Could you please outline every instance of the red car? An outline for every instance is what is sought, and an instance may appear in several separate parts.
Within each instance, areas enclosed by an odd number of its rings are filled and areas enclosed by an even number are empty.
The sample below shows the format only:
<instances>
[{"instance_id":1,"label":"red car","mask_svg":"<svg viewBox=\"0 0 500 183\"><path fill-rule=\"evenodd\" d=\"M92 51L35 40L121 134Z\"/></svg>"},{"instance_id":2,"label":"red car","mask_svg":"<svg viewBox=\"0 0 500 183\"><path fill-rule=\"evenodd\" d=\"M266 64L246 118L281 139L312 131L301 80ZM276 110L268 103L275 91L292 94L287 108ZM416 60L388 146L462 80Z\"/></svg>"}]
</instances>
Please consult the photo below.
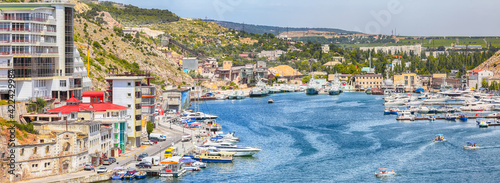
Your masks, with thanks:
<instances>
[{"instance_id":1,"label":"red car","mask_svg":"<svg viewBox=\"0 0 500 183\"><path fill-rule=\"evenodd\" d=\"M153 140L151 139L150 141L155 144L159 143L158 142L157 140Z\"/></svg>"}]
</instances>

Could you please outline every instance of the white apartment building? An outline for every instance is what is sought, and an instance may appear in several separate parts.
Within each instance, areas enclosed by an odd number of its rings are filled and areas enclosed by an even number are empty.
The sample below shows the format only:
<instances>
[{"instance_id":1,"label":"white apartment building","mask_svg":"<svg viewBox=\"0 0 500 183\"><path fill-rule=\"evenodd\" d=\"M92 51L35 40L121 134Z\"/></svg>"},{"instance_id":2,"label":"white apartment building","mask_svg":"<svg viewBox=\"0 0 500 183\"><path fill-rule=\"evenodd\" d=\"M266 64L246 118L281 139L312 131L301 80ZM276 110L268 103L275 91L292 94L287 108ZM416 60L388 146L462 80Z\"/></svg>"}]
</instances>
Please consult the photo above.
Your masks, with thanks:
<instances>
[{"instance_id":1,"label":"white apartment building","mask_svg":"<svg viewBox=\"0 0 500 183\"><path fill-rule=\"evenodd\" d=\"M89 79L84 80L86 74L86 70L74 45L74 28L73 24L74 18L74 8L75 4L69 3L65 0L49 0L42 3L0 3L0 94L2 99L9 97L5 86L8 86L8 71L13 70L15 74L16 88L16 100L31 100L37 97L48 99L57 99L64 101L73 96L80 99L84 81L87 87L89 87Z\"/></svg>"},{"instance_id":2,"label":"white apartment building","mask_svg":"<svg viewBox=\"0 0 500 183\"><path fill-rule=\"evenodd\" d=\"M360 50L365 51L374 50L376 54L377 53L380 52L394 54L400 53L404 53L408 54L411 52L412 52L416 55L421 55L422 49L421 45L409 45L405 46L390 46L372 47L360 47Z\"/></svg>"},{"instance_id":3,"label":"white apartment building","mask_svg":"<svg viewBox=\"0 0 500 183\"><path fill-rule=\"evenodd\" d=\"M107 90L110 96L110 102L114 104L123 106L128 107L127 112L131 117L131 120L127 120L127 144L129 144L133 147L140 147L141 137L144 133L145 136L145 130L142 117L142 86L141 81L147 77L138 75L130 74L125 74L121 75L117 74L113 74L105 78L107 80L109 87Z\"/></svg>"}]
</instances>

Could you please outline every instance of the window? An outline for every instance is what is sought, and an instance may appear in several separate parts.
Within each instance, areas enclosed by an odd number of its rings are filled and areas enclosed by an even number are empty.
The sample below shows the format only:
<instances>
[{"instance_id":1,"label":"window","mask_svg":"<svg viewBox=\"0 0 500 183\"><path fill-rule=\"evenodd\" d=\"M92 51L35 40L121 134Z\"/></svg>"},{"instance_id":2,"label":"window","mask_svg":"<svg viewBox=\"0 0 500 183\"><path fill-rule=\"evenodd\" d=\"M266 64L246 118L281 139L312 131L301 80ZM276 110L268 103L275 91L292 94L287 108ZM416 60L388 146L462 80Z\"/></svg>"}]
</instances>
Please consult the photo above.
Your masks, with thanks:
<instances>
[{"instance_id":1,"label":"window","mask_svg":"<svg viewBox=\"0 0 500 183\"><path fill-rule=\"evenodd\" d=\"M50 152L49 147L50 146L46 146L46 148L45 153L48 154Z\"/></svg>"},{"instance_id":2,"label":"window","mask_svg":"<svg viewBox=\"0 0 500 183\"><path fill-rule=\"evenodd\" d=\"M66 87L66 80L61 80L60 83L60 87Z\"/></svg>"},{"instance_id":3,"label":"window","mask_svg":"<svg viewBox=\"0 0 500 183\"><path fill-rule=\"evenodd\" d=\"M142 131L142 126L136 126L135 129L135 131Z\"/></svg>"},{"instance_id":4,"label":"window","mask_svg":"<svg viewBox=\"0 0 500 183\"><path fill-rule=\"evenodd\" d=\"M131 86L131 82L129 82L128 81L127 86Z\"/></svg>"},{"instance_id":5,"label":"window","mask_svg":"<svg viewBox=\"0 0 500 183\"><path fill-rule=\"evenodd\" d=\"M24 148L22 148L20 154L22 157L24 154Z\"/></svg>"},{"instance_id":6,"label":"window","mask_svg":"<svg viewBox=\"0 0 500 183\"><path fill-rule=\"evenodd\" d=\"M130 97L131 97L131 93L127 93L127 96Z\"/></svg>"},{"instance_id":7,"label":"window","mask_svg":"<svg viewBox=\"0 0 500 183\"><path fill-rule=\"evenodd\" d=\"M45 163L45 167L50 166L50 162L46 162L48 163Z\"/></svg>"},{"instance_id":8,"label":"window","mask_svg":"<svg viewBox=\"0 0 500 183\"><path fill-rule=\"evenodd\" d=\"M126 105L130 108L131 106L131 104Z\"/></svg>"},{"instance_id":9,"label":"window","mask_svg":"<svg viewBox=\"0 0 500 183\"><path fill-rule=\"evenodd\" d=\"M137 120L141 120L141 115L136 115L135 119Z\"/></svg>"},{"instance_id":10,"label":"window","mask_svg":"<svg viewBox=\"0 0 500 183\"><path fill-rule=\"evenodd\" d=\"M37 147L34 147L33 150L33 154L37 154Z\"/></svg>"}]
</instances>

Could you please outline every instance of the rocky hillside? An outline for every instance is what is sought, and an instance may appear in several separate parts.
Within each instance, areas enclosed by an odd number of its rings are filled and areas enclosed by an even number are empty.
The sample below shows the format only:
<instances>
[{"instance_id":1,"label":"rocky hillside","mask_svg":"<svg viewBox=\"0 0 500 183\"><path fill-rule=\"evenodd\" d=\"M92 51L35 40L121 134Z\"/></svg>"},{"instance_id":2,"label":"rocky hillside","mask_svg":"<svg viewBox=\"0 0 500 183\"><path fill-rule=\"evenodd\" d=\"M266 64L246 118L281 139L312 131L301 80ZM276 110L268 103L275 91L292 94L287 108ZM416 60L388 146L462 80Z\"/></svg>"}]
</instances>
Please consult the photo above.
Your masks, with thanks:
<instances>
[{"instance_id":1,"label":"rocky hillside","mask_svg":"<svg viewBox=\"0 0 500 183\"><path fill-rule=\"evenodd\" d=\"M193 80L190 76L181 71L177 63L172 60L167 58L157 47L158 40L152 39L144 33L138 33L134 35L128 35L123 33L121 24L117 21L107 12L94 12L96 16L88 16L89 11L93 10L86 4L77 1L75 21L75 42L79 45L79 49L86 65L87 63L87 47L90 37L90 76L96 89L102 89L106 86L104 78L107 76L109 69L116 69L120 72L150 71L158 78L152 82L160 86L186 84L192 84Z\"/></svg>"},{"instance_id":2,"label":"rocky hillside","mask_svg":"<svg viewBox=\"0 0 500 183\"><path fill-rule=\"evenodd\" d=\"M494 55L484 62L477 67L475 68L477 69L484 70L488 70L494 72L495 77L500 75L500 51L497 51Z\"/></svg>"}]
</instances>

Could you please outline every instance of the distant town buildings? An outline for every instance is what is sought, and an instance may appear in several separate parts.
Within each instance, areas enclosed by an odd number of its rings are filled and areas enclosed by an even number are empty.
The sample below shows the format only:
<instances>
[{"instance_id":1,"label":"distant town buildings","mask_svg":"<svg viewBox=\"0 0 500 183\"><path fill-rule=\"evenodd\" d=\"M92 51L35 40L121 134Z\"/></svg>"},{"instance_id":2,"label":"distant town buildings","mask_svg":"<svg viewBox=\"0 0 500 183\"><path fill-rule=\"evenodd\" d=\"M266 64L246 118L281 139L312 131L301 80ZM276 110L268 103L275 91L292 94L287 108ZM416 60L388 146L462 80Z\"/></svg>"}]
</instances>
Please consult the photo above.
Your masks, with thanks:
<instances>
[{"instance_id":1,"label":"distant town buildings","mask_svg":"<svg viewBox=\"0 0 500 183\"><path fill-rule=\"evenodd\" d=\"M391 54L404 53L408 54L412 53L416 55L421 55L422 49L421 45L408 45L406 46L391 46L371 47L360 47L360 50L365 51L373 50L376 52L374 53L382 52L387 54Z\"/></svg>"},{"instance_id":2,"label":"distant town buildings","mask_svg":"<svg viewBox=\"0 0 500 183\"><path fill-rule=\"evenodd\" d=\"M287 52L280 50L272 50L268 51L264 50L257 54L257 57L262 58L260 57L264 57L268 59L266 60L276 60L283 54Z\"/></svg>"},{"instance_id":3,"label":"distant town buildings","mask_svg":"<svg viewBox=\"0 0 500 183\"><path fill-rule=\"evenodd\" d=\"M384 77L380 74L361 74L357 75L353 75L352 84L356 90L371 88L380 88L382 84L383 78Z\"/></svg>"},{"instance_id":4,"label":"distant town buildings","mask_svg":"<svg viewBox=\"0 0 500 183\"><path fill-rule=\"evenodd\" d=\"M484 70L475 69L467 71L466 75L468 79L468 85L469 87L478 89L483 87L482 84L482 80L488 78L486 77L490 77L494 76L494 73L490 71Z\"/></svg>"}]
</instances>

